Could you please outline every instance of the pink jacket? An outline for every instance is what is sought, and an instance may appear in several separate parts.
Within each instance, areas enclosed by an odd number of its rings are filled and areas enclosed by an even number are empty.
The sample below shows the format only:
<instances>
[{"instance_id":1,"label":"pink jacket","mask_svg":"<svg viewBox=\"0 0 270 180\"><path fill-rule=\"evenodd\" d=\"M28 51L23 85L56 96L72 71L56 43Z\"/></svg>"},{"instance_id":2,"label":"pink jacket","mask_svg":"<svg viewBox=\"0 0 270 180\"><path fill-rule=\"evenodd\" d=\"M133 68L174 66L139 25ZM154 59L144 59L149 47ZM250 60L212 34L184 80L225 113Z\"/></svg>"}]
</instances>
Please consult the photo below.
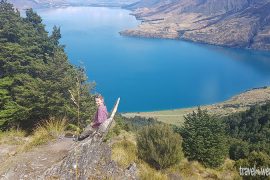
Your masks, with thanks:
<instances>
[{"instance_id":1,"label":"pink jacket","mask_svg":"<svg viewBox=\"0 0 270 180\"><path fill-rule=\"evenodd\" d=\"M108 120L108 114L106 106L103 104L101 104L98 108L98 109L95 116L94 123L92 126L94 128L100 127L98 126L103 123L107 118Z\"/></svg>"}]
</instances>

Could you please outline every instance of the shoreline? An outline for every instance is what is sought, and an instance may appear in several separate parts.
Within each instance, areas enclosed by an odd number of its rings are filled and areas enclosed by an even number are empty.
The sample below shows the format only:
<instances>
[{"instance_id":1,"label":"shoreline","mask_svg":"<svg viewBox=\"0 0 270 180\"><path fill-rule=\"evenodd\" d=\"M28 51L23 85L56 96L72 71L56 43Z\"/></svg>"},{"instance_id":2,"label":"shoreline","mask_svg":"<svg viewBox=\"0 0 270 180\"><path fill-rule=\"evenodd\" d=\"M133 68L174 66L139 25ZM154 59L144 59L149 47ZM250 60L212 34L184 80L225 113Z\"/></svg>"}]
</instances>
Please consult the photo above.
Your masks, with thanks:
<instances>
[{"instance_id":1,"label":"shoreline","mask_svg":"<svg viewBox=\"0 0 270 180\"><path fill-rule=\"evenodd\" d=\"M199 106L203 109L207 109L209 113L217 115L221 117L226 116L234 112L239 112L244 111L254 105L258 104L262 104L270 100L270 86L264 86L262 87L254 88L247 90L224 101L212 104ZM130 112L120 113L123 117L131 118L137 116L148 118L153 118L159 121L177 126L181 126L184 120L184 116L198 109L196 105L195 107L191 107L175 109L162 110L158 111L138 112Z\"/></svg>"}]
</instances>

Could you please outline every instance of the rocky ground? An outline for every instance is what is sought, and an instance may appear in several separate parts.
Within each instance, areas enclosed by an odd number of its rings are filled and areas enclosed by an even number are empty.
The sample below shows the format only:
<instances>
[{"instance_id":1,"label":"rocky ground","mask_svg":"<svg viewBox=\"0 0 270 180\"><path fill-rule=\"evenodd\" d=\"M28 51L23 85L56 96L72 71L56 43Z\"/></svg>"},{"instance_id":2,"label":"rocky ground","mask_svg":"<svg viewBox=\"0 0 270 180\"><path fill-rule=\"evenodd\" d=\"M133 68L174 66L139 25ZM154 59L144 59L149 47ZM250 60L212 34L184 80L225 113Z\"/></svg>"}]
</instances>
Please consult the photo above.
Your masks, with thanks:
<instances>
[{"instance_id":1,"label":"rocky ground","mask_svg":"<svg viewBox=\"0 0 270 180\"><path fill-rule=\"evenodd\" d=\"M2 180L8 179L8 180L12 179L16 180L17 179L23 180L24 179L38 179L47 168L51 166L65 157L72 146L74 142L69 138L62 138L54 142L35 148L31 151L19 153L17 145L6 145L4 144L0 145L0 148L2 152L0 156L1 163L0 174L0 179Z\"/></svg>"},{"instance_id":2,"label":"rocky ground","mask_svg":"<svg viewBox=\"0 0 270 180\"><path fill-rule=\"evenodd\" d=\"M16 145L0 145L0 161L1 165L0 170L0 180L22 180L41 179L39 180L48 179L91 179L106 179L110 178L117 179L136 179L136 164L132 164L128 169L121 169L115 162L111 160L111 148L105 143L89 138L81 142L75 142L70 138L62 137L55 141L48 144L37 147L27 152L18 153Z\"/></svg>"},{"instance_id":3,"label":"rocky ground","mask_svg":"<svg viewBox=\"0 0 270 180\"><path fill-rule=\"evenodd\" d=\"M207 0L203 1L195 0L169 0L151 1L152 3L143 0L138 3L125 7L134 11L131 13L143 22L136 29L131 29L120 32L120 35L156 38L180 39L217 45L224 46L242 48L247 48L263 50L270 50L270 0L265 0L255 1L239 0L235 1L227 0L222 0L218 1L214 0Z\"/></svg>"}]
</instances>

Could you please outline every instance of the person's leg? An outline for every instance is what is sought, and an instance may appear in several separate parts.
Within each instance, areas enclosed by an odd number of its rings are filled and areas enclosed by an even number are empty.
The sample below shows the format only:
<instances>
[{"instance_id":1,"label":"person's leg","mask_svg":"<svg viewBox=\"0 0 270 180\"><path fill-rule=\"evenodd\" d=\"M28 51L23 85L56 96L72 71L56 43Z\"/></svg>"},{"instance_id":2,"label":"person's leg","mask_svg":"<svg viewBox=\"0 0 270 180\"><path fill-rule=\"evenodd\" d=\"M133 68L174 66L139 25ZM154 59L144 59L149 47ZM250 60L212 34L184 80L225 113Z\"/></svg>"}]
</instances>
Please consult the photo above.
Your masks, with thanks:
<instances>
[{"instance_id":1,"label":"person's leg","mask_svg":"<svg viewBox=\"0 0 270 180\"><path fill-rule=\"evenodd\" d=\"M92 128L91 125L88 125L78 138L78 141L81 141L90 136L90 135L96 130Z\"/></svg>"}]
</instances>

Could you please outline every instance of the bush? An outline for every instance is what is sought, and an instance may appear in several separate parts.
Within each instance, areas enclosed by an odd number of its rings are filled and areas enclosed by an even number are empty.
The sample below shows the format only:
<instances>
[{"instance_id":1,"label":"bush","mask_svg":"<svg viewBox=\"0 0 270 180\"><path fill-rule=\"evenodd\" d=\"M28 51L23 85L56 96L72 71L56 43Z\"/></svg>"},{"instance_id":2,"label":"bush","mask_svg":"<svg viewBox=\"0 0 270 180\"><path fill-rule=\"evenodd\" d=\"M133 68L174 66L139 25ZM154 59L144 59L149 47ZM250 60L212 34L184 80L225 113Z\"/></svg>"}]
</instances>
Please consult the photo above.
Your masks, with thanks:
<instances>
[{"instance_id":1,"label":"bush","mask_svg":"<svg viewBox=\"0 0 270 180\"><path fill-rule=\"evenodd\" d=\"M138 134L137 137L137 142L138 154L139 158L143 159L144 160L157 169L163 169L175 164L180 161L182 157L181 138L179 134L173 132L173 130L167 125L154 125L143 128Z\"/></svg>"},{"instance_id":2,"label":"bush","mask_svg":"<svg viewBox=\"0 0 270 180\"><path fill-rule=\"evenodd\" d=\"M254 164L258 167L270 167L270 155L269 157L266 153L262 152L257 152L253 151L248 157L248 160L250 165L254 165Z\"/></svg>"},{"instance_id":3,"label":"bush","mask_svg":"<svg viewBox=\"0 0 270 180\"><path fill-rule=\"evenodd\" d=\"M236 140L230 145L229 152L230 159L235 160L237 160L242 159L247 157L249 153L249 146L247 142L240 140Z\"/></svg>"},{"instance_id":4,"label":"bush","mask_svg":"<svg viewBox=\"0 0 270 180\"><path fill-rule=\"evenodd\" d=\"M198 107L198 112L193 112L192 114L188 114L185 118L184 126L181 129L181 134L183 138L183 146L184 152L188 159L189 160L196 160L203 164L204 166L209 167L218 167L223 163L225 158L227 154L227 150L225 132L225 128L221 121L220 121L213 116L209 115L207 112L202 110Z\"/></svg>"}]
</instances>

